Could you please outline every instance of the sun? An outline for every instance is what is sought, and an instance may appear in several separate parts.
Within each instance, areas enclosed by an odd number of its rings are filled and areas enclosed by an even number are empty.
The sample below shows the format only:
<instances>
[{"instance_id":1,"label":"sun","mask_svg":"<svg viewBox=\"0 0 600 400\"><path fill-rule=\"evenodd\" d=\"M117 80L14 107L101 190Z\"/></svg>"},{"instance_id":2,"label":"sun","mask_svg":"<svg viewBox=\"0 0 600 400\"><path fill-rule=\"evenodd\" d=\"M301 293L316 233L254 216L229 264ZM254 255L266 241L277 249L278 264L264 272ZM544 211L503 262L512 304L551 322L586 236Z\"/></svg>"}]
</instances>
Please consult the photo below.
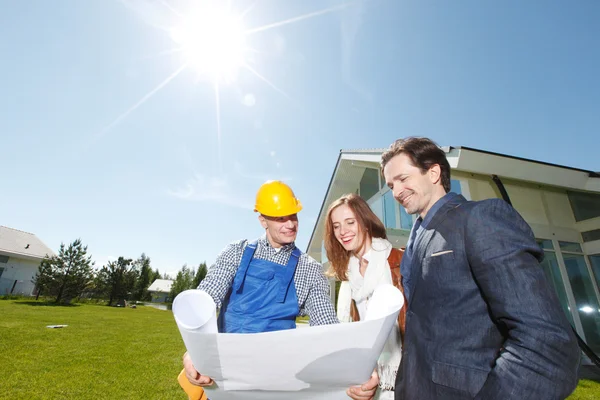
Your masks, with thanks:
<instances>
[{"instance_id":1,"label":"sun","mask_svg":"<svg viewBox=\"0 0 600 400\"><path fill-rule=\"evenodd\" d=\"M144 2L137 0L120 0L123 4L141 15L149 15L148 10L155 11L149 14L166 17L166 21L162 20L149 24L166 32L175 44L174 48L161 52L162 55L182 55L183 60L176 70L159 83L136 102L90 138L90 144L98 139L114 128L176 78L185 70L194 70L200 79L210 81L214 89L215 95L219 164L222 165L221 152L221 129L220 102L222 87L234 82L241 70L247 71L287 98L292 98L258 71L253 60L255 51L245 42L253 36L280 27L335 12L357 4L358 0L350 0L327 8L245 30L243 18L254 8L255 2L239 14L235 13L232 7L234 0L192 0L193 8L182 11L170 4L170 0L162 0L151 2ZM254 104L253 95L249 94L247 102Z\"/></svg>"},{"instance_id":2,"label":"sun","mask_svg":"<svg viewBox=\"0 0 600 400\"><path fill-rule=\"evenodd\" d=\"M246 43L242 18L235 15L231 10L214 4L201 6L182 16L181 22L170 30L170 38L179 46L178 50L183 54L185 64L202 76L206 76L217 83L222 82L229 83L235 81L239 71L246 63L245 57L248 50Z\"/></svg>"}]
</instances>

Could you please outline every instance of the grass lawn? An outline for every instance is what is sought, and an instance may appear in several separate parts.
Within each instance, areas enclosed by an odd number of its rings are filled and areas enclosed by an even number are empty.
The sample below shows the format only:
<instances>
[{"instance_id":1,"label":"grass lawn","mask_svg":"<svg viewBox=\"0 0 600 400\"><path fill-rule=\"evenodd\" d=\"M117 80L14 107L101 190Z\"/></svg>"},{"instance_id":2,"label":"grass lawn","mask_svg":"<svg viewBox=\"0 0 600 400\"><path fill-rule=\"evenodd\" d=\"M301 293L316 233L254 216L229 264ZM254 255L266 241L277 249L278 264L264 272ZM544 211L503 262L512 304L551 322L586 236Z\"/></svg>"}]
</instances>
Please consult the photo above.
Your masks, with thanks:
<instances>
[{"instance_id":1,"label":"grass lawn","mask_svg":"<svg viewBox=\"0 0 600 400\"><path fill-rule=\"evenodd\" d=\"M176 378L182 367L181 358L185 348L171 312L158 310L150 307L120 308L95 305L54 306L41 302L0 300L0 363L2 370L0 381L0 399L12 400L27 399L188 399L177 384ZM47 329L46 325L65 324L69 326L61 329Z\"/></svg>"},{"instance_id":2,"label":"grass lawn","mask_svg":"<svg viewBox=\"0 0 600 400\"><path fill-rule=\"evenodd\" d=\"M42 302L28 301L0 300L0 364L2 368L0 375L0 400L39 399L137 399L178 399L185 400L186 396L176 383L176 378L181 369L181 357L185 349L171 312L158 310L150 307L118 308L96 305L55 306ZM569 399L583 400L600 398L600 384L592 381L581 381L576 391ZM46 325L65 324L69 326L61 329L47 329Z\"/></svg>"}]
</instances>

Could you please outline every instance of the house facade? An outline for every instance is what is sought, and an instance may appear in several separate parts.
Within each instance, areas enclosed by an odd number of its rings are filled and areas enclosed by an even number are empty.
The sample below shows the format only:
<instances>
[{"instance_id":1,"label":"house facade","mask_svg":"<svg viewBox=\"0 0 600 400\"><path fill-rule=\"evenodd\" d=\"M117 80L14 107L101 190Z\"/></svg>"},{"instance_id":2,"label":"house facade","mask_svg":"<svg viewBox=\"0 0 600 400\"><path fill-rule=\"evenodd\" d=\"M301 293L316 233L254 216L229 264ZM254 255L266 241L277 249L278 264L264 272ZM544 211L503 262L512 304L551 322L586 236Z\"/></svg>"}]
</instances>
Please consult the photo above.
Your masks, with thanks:
<instances>
[{"instance_id":1,"label":"house facade","mask_svg":"<svg viewBox=\"0 0 600 400\"><path fill-rule=\"evenodd\" d=\"M153 303L165 303L170 301L169 295L172 285L174 281L165 279L156 279L148 288L148 290L151 294Z\"/></svg>"},{"instance_id":2,"label":"house facade","mask_svg":"<svg viewBox=\"0 0 600 400\"><path fill-rule=\"evenodd\" d=\"M49 248L38 238L34 234L3 226L0 226L0 295L12 294L19 295L34 295L35 287L33 280L38 270L39 265L46 255L52 256L56 254Z\"/></svg>"},{"instance_id":3,"label":"house facade","mask_svg":"<svg viewBox=\"0 0 600 400\"><path fill-rule=\"evenodd\" d=\"M596 353L600 352L600 173L530 160L464 147L444 147L452 169L452 191L461 194L469 200L481 200L491 198L509 199L514 207L530 225L545 255L541 266L558 295L562 308L578 333ZM373 210L385 224L389 238L395 247L405 246L415 218L407 213L394 199L390 190L383 180L379 165L383 149L341 151L306 252L324 265L325 270L329 267L323 244L324 220L328 206L343 194L356 193L367 200ZM331 290L334 302L335 291Z\"/></svg>"}]
</instances>

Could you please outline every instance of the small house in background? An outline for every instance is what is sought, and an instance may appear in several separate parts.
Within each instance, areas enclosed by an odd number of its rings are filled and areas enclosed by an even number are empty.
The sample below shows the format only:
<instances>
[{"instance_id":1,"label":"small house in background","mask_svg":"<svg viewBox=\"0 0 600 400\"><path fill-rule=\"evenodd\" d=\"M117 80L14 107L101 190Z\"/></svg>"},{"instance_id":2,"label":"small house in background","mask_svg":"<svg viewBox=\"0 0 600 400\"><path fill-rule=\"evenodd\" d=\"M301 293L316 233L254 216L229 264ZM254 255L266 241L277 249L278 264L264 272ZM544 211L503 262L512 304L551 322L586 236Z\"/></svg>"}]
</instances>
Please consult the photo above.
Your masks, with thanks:
<instances>
[{"instance_id":1,"label":"small house in background","mask_svg":"<svg viewBox=\"0 0 600 400\"><path fill-rule=\"evenodd\" d=\"M169 294L174 280L157 279L149 286L148 290L151 294L152 298L152 302L159 303L164 303L169 301Z\"/></svg>"},{"instance_id":2,"label":"small house in background","mask_svg":"<svg viewBox=\"0 0 600 400\"><path fill-rule=\"evenodd\" d=\"M33 295L35 288L33 280L38 270L39 265L46 255L51 256L56 254L33 234L4 226L0 226L0 295L12 294L27 295Z\"/></svg>"}]
</instances>

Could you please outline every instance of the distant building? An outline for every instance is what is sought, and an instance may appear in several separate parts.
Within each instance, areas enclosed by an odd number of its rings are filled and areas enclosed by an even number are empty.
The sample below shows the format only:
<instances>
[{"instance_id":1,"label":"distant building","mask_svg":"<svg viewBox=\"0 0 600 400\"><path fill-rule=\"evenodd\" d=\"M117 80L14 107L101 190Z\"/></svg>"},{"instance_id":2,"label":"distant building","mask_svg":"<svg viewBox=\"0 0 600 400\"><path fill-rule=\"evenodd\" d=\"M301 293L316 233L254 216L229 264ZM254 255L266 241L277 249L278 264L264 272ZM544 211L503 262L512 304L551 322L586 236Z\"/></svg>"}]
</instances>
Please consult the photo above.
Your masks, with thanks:
<instances>
[{"instance_id":1,"label":"distant building","mask_svg":"<svg viewBox=\"0 0 600 400\"><path fill-rule=\"evenodd\" d=\"M49 248L38 238L34 234L3 226L0 226L0 295L11 294L30 295L34 294L35 286L32 282L38 270L39 265L46 255L52 256L56 254Z\"/></svg>"},{"instance_id":2,"label":"distant building","mask_svg":"<svg viewBox=\"0 0 600 400\"><path fill-rule=\"evenodd\" d=\"M152 298L152 302L162 303L170 301L169 296L168 298L174 280L157 279L149 286L148 290L151 294Z\"/></svg>"},{"instance_id":3,"label":"distant building","mask_svg":"<svg viewBox=\"0 0 600 400\"><path fill-rule=\"evenodd\" d=\"M461 194L469 200L480 200L488 198L508 198L514 207L530 225L545 255L542 267L549 281L556 291L565 313L579 334L596 353L600 353L600 173L525 159L464 147L444 147L452 172L452 191ZM323 244L324 220L328 206L343 194L356 193L365 199L386 226L388 237L395 247L405 246L415 217L410 215L396 202L381 176L380 161L384 149L367 150L341 150L307 249L308 254L324 264L325 269L329 266Z\"/></svg>"}]
</instances>

